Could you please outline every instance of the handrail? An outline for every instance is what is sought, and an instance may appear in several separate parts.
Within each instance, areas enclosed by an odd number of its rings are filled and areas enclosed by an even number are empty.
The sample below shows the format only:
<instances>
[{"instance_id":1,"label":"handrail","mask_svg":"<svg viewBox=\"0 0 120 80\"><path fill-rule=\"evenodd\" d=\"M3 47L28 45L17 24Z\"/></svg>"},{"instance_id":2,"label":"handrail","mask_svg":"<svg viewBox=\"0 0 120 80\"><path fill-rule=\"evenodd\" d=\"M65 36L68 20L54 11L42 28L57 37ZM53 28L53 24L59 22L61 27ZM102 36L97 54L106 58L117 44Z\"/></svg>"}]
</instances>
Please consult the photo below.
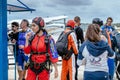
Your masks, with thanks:
<instances>
[{"instance_id":1,"label":"handrail","mask_svg":"<svg viewBox=\"0 0 120 80\"><path fill-rule=\"evenodd\" d=\"M14 59L15 63L10 63L12 64L7 63L10 65L15 65L15 77L14 75L15 79L16 80L16 45L13 43L9 43L8 46L12 46L15 45L15 50L14 55L15 53L14 57L15 61ZM9 55L7 56L11 56L13 55ZM13 58L8 58L11 59Z\"/></svg>"}]
</instances>

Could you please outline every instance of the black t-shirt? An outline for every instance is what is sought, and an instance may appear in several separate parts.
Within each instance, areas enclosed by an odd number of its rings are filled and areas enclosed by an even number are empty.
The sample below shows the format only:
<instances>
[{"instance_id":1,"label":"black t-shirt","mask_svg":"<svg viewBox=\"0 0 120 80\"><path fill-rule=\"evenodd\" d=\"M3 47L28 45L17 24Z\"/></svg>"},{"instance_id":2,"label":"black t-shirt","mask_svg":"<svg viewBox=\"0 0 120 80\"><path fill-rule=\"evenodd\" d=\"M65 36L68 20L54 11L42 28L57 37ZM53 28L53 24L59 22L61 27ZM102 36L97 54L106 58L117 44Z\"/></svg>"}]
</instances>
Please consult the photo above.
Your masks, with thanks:
<instances>
[{"instance_id":1,"label":"black t-shirt","mask_svg":"<svg viewBox=\"0 0 120 80\"><path fill-rule=\"evenodd\" d=\"M8 34L10 40L12 41L14 38L17 42L18 40L18 36L19 32L13 33L15 32L10 32L12 33Z\"/></svg>"},{"instance_id":2,"label":"black t-shirt","mask_svg":"<svg viewBox=\"0 0 120 80\"><path fill-rule=\"evenodd\" d=\"M8 34L9 38L9 40L13 41L11 40L15 39L16 40L16 44L14 45L13 46L13 50L15 53L15 49L17 54L18 54L18 48L19 50L18 46L18 42L17 44L18 40L19 32L13 33L15 32L10 32L12 33ZM16 45L17 46L15 46L15 45ZM16 50L15 48L16 47Z\"/></svg>"},{"instance_id":3,"label":"black t-shirt","mask_svg":"<svg viewBox=\"0 0 120 80\"><path fill-rule=\"evenodd\" d=\"M81 43L85 42L84 41L84 36L82 28L78 26L75 27L75 32L77 36L77 39L78 43L80 39Z\"/></svg>"}]
</instances>

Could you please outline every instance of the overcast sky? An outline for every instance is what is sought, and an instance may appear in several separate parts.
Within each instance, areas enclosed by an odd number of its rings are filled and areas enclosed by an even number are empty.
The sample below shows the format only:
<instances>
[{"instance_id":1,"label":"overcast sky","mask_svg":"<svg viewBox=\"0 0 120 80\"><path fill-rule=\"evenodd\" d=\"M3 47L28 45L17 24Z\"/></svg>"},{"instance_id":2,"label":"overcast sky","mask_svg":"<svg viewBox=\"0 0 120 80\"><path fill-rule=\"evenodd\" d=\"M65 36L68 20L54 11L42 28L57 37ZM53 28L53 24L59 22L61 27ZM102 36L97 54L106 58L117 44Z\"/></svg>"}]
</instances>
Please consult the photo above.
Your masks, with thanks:
<instances>
[{"instance_id":1,"label":"overcast sky","mask_svg":"<svg viewBox=\"0 0 120 80\"><path fill-rule=\"evenodd\" d=\"M14 19L23 19L23 18L27 19L31 19L37 16L47 17L48 16L54 16L65 15L69 17L69 19L73 19L76 15L81 17L81 22L85 23L88 22L90 23L91 22L93 18L97 17L101 18L105 23L106 18L110 16L114 19L114 22L120 22L120 0L20 0L23 2L28 6L31 8L35 9L37 10L31 13L29 12L21 12L17 13L19 12L9 14L8 12L8 21ZM21 5L21 4L15 0L7 0L8 2L8 4L13 4L22 6Z\"/></svg>"}]
</instances>

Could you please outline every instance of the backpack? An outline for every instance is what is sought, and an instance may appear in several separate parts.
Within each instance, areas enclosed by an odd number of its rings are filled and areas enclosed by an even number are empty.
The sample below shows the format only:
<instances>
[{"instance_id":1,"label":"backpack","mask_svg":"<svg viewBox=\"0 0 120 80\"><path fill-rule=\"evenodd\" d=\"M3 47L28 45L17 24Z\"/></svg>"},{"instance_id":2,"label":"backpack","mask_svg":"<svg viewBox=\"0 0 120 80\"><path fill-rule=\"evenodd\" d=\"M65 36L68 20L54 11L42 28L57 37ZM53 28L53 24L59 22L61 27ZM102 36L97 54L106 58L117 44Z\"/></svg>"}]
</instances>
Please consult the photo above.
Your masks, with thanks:
<instances>
[{"instance_id":1,"label":"backpack","mask_svg":"<svg viewBox=\"0 0 120 80\"><path fill-rule=\"evenodd\" d=\"M58 52L58 53L64 60L68 60L71 56L73 52L73 50L72 49L68 50L68 35L74 31L70 31L66 33L64 33L64 30L60 35L57 41L56 42L56 48Z\"/></svg>"},{"instance_id":2,"label":"backpack","mask_svg":"<svg viewBox=\"0 0 120 80\"><path fill-rule=\"evenodd\" d=\"M120 62L120 33L116 32L114 36L113 35L113 39L115 47L116 56L117 60L119 60Z\"/></svg>"},{"instance_id":3,"label":"backpack","mask_svg":"<svg viewBox=\"0 0 120 80\"><path fill-rule=\"evenodd\" d=\"M116 33L114 37L115 44L116 46L119 50L120 52L120 33Z\"/></svg>"}]
</instances>

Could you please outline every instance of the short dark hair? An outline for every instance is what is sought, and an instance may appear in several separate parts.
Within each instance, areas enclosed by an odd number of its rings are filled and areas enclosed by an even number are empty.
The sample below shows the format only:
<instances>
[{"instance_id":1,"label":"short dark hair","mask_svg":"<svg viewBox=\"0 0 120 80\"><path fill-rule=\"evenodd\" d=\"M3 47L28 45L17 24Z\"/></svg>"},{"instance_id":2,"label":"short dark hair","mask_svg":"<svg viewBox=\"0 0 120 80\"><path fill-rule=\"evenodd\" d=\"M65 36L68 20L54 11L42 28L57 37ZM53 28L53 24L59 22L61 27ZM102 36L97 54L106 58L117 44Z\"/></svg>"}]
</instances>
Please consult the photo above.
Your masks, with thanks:
<instances>
[{"instance_id":1,"label":"short dark hair","mask_svg":"<svg viewBox=\"0 0 120 80\"><path fill-rule=\"evenodd\" d=\"M11 25L16 25L14 26L19 27L19 23L17 22L12 22Z\"/></svg>"},{"instance_id":2,"label":"short dark hair","mask_svg":"<svg viewBox=\"0 0 120 80\"><path fill-rule=\"evenodd\" d=\"M75 22L77 22L81 20L79 16L75 16L74 19Z\"/></svg>"},{"instance_id":3,"label":"short dark hair","mask_svg":"<svg viewBox=\"0 0 120 80\"><path fill-rule=\"evenodd\" d=\"M107 21L110 20L113 22L113 21L112 17L108 17L107 20Z\"/></svg>"},{"instance_id":4,"label":"short dark hair","mask_svg":"<svg viewBox=\"0 0 120 80\"><path fill-rule=\"evenodd\" d=\"M97 24L101 27L103 25L103 21L99 18L94 18L92 21L93 24Z\"/></svg>"},{"instance_id":5,"label":"short dark hair","mask_svg":"<svg viewBox=\"0 0 120 80\"><path fill-rule=\"evenodd\" d=\"M28 27L29 25L29 21L27 19L23 19L22 22L26 22L27 24Z\"/></svg>"}]
</instances>

